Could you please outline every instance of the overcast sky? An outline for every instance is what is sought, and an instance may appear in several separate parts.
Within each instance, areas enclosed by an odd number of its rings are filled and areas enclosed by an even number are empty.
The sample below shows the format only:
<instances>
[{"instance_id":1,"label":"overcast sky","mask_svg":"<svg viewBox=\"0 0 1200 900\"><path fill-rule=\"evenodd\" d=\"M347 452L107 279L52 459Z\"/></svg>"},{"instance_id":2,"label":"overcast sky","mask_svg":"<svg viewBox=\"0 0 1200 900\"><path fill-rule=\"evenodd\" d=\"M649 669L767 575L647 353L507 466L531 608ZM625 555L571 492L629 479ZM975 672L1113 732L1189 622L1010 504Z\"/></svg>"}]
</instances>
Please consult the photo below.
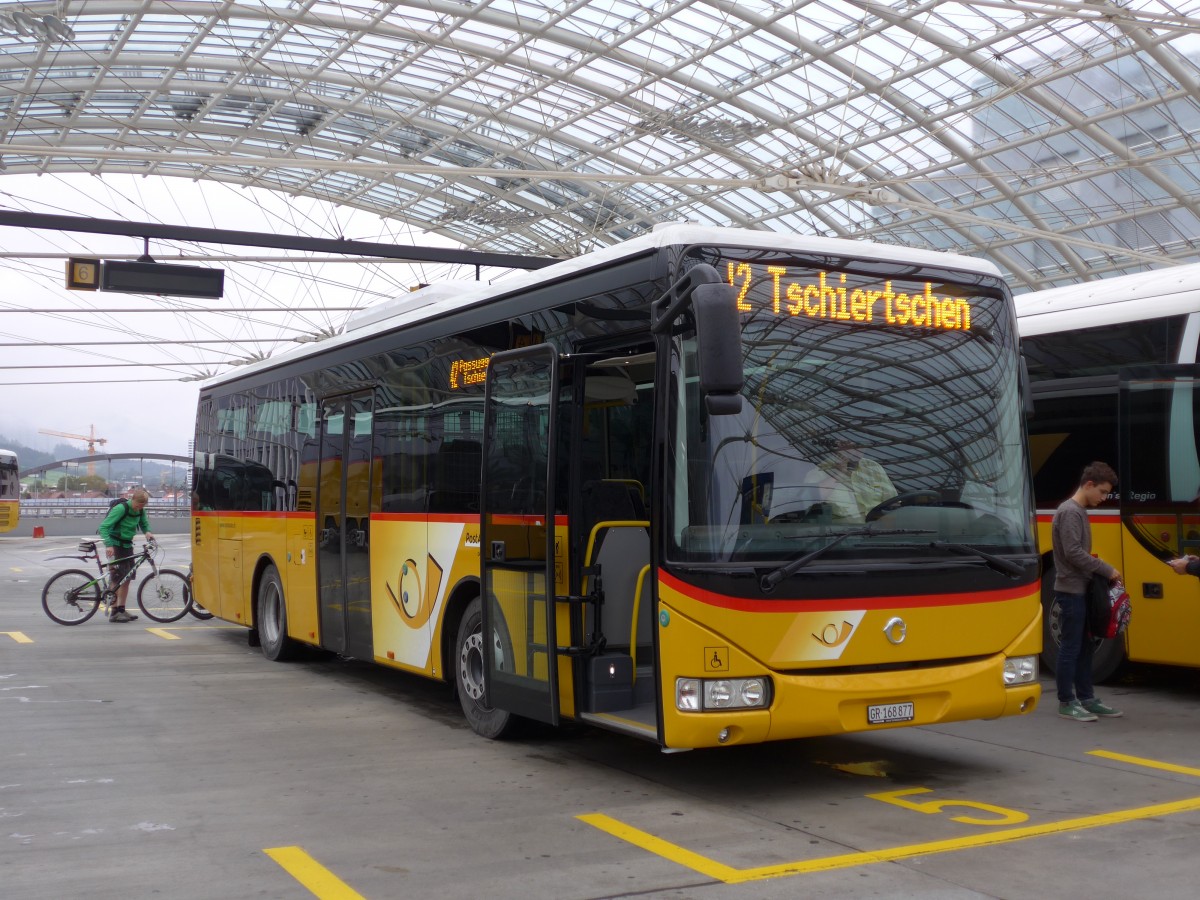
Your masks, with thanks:
<instances>
[{"instance_id":1,"label":"overcast sky","mask_svg":"<svg viewBox=\"0 0 1200 900\"><path fill-rule=\"evenodd\" d=\"M134 259L143 253L143 241L133 238L0 227L3 279L0 306L0 377L5 399L0 405L0 433L46 451L64 439L39 434L40 428L108 439L98 452L185 454L192 434L198 383L179 379L229 369L228 361L261 352L277 354L296 346L295 336L342 327L348 314L339 308L368 306L425 282L474 277L474 267L351 262L279 262L286 252L259 248L150 241L150 254L158 262L190 264L177 256L229 254L239 261L189 262L225 268L225 297L210 301L104 292L77 292L65 288L65 255ZM8 176L0 177L0 207L7 210L405 244L453 246L438 235L406 232L403 223L329 204L208 182L125 176ZM226 312L179 312L180 306L231 309ZM181 340L204 342L188 347L163 342ZM126 341L123 345L84 344L99 341ZM68 440L84 456L87 444Z\"/></svg>"}]
</instances>

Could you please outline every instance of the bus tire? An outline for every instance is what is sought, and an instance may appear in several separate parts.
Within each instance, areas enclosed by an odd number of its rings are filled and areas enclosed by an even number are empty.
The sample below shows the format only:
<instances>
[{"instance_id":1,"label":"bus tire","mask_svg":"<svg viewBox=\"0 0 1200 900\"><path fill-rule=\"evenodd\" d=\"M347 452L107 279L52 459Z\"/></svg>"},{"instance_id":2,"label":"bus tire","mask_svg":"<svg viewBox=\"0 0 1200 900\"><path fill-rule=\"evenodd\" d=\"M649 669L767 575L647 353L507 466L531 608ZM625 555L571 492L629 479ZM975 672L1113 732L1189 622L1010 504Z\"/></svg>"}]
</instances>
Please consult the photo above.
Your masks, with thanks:
<instances>
[{"instance_id":1,"label":"bus tire","mask_svg":"<svg viewBox=\"0 0 1200 900\"><path fill-rule=\"evenodd\" d=\"M287 616L284 592L278 571L274 565L267 565L260 580L256 600L255 631L259 638L261 650L264 656L273 661L286 661L296 657L299 645L287 635Z\"/></svg>"},{"instance_id":2,"label":"bus tire","mask_svg":"<svg viewBox=\"0 0 1200 900\"><path fill-rule=\"evenodd\" d=\"M1045 565L1042 580L1041 591L1043 610L1043 648L1041 659L1043 667L1051 673L1057 672L1058 653L1061 640L1061 617L1059 607L1055 599L1054 585L1055 571L1052 565ZM1122 671L1126 660L1123 634L1117 638L1101 641L1094 651L1092 673L1094 682L1101 683L1114 678Z\"/></svg>"},{"instance_id":3,"label":"bus tire","mask_svg":"<svg viewBox=\"0 0 1200 900\"><path fill-rule=\"evenodd\" d=\"M517 717L508 712L484 705L484 648L481 598L475 597L469 603L460 621L456 638L454 659L456 691L464 714L473 731L485 738L500 739L513 734ZM497 635L493 652L504 652L502 636Z\"/></svg>"}]
</instances>

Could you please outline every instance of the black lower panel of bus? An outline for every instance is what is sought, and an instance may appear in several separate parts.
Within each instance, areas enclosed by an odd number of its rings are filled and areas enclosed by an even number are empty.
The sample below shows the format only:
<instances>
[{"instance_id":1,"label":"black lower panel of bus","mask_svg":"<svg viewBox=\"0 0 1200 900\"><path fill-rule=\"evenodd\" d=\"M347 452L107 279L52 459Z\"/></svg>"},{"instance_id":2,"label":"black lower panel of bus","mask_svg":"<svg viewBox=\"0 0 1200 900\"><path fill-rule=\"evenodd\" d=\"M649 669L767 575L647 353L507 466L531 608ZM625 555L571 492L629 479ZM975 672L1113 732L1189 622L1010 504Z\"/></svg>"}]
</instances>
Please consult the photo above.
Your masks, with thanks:
<instances>
[{"instance_id":1,"label":"black lower panel of bus","mask_svg":"<svg viewBox=\"0 0 1200 900\"><path fill-rule=\"evenodd\" d=\"M607 712L631 708L634 704L634 677L632 657L627 654L613 653L603 653L588 659L588 673L586 709L593 712Z\"/></svg>"},{"instance_id":2,"label":"black lower panel of bus","mask_svg":"<svg viewBox=\"0 0 1200 900\"><path fill-rule=\"evenodd\" d=\"M591 712L610 712L632 709L647 704L653 704L655 697L652 666L638 666L635 675L633 659L630 655L618 652L609 652L588 659L588 679L585 700L585 710Z\"/></svg>"}]
</instances>

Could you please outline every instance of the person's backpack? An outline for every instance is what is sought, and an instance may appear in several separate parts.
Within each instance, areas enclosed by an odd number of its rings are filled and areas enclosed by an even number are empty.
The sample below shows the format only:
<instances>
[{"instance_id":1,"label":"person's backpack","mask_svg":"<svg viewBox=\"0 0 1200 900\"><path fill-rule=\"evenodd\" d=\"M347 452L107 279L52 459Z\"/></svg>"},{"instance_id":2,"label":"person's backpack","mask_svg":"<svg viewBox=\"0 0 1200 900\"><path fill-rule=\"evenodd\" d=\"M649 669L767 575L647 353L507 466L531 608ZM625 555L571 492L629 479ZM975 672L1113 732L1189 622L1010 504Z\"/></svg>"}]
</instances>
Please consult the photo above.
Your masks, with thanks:
<instances>
[{"instance_id":1,"label":"person's backpack","mask_svg":"<svg viewBox=\"0 0 1200 900\"><path fill-rule=\"evenodd\" d=\"M131 508L127 500L128 499L118 497L110 501L104 519L111 512L113 508L120 504L124 506L124 511L121 518L128 515L131 511ZM99 533L98 529L97 525L97 533Z\"/></svg>"},{"instance_id":2,"label":"person's backpack","mask_svg":"<svg viewBox=\"0 0 1200 900\"><path fill-rule=\"evenodd\" d=\"M1111 583L1102 576L1093 574L1086 597L1086 625L1088 633L1094 638L1103 639L1113 639L1125 631L1130 621L1132 608L1130 598L1121 583Z\"/></svg>"}]
</instances>

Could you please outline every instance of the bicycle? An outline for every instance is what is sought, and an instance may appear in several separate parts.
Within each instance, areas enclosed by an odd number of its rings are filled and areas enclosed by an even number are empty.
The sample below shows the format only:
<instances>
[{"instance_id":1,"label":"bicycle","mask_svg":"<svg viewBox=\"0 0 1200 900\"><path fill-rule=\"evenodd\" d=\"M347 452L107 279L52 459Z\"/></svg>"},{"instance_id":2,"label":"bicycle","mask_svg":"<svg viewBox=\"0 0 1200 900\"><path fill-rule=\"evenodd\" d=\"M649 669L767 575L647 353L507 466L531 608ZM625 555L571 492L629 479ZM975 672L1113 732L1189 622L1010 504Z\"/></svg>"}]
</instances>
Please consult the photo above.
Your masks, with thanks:
<instances>
[{"instance_id":1,"label":"bicycle","mask_svg":"<svg viewBox=\"0 0 1200 900\"><path fill-rule=\"evenodd\" d=\"M188 610L191 615L196 618L202 620L208 620L213 618L214 614L208 610L196 600L193 591L192 572L193 566L189 565L188 571L186 577L188 593L191 600Z\"/></svg>"},{"instance_id":2,"label":"bicycle","mask_svg":"<svg viewBox=\"0 0 1200 900\"><path fill-rule=\"evenodd\" d=\"M51 619L63 625L81 624L91 618L102 605L107 612L114 605L118 588L132 582L143 564L149 563L152 573L139 585L136 597L138 605L148 618L159 623L175 622L188 613L192 605L188 580L182 573L172 569L158 567L154 555L158 549L157 543L146 541L142 550L133 557L133 566L116 584L110 584L106 572L116 561L108 563L102 561L95 541L83 540L78 545L79 555L51 557L57 559L95 560L99 574L95 576L81 569L70 569L58 573L49 579L42 592L42 608Z\"/></svg>"}]
</instances>

